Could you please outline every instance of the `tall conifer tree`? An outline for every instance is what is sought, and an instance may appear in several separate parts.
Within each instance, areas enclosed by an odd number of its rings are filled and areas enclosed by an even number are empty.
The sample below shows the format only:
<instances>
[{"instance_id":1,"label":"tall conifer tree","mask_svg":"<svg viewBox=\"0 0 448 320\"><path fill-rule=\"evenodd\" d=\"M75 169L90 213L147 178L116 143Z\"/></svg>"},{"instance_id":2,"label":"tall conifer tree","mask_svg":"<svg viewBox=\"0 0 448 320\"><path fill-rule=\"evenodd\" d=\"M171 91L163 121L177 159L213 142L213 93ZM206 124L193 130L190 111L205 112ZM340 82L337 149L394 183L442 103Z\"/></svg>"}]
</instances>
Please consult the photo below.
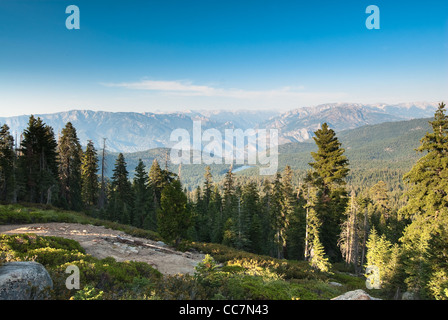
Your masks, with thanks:
<instances>
[{"instance_id":1,"label":"tall conifer tree","mask_svg":"<svg viewBox=\"0 0 448 320\"><path fill-rule=\"evenodd\" d=\"M282 257L287 257L287 251L288 233L290 226L291 221L294 217L297 212L297 200L295 191L292 182L293 177L293 173L291 168L288 164L283 172L282 179L282 192L283 196L282 200L281 223L280 229L282 242Z\"/></svg>"},{"instance_id":2,"label":"tall conifer tree","mask_svg":"<svg viewBox=\"0 0 448 320\"><path fill-rule=\"evenodd\" d=\"M404 270L407 275L406 282L409 290L418 294L421 298L430 297L441 299L448 299L448 258L447 254L448 242L448 117L446 113L445 105L442 101L435 113L434 120L429 122L433 132L428 132L421 140L421 144L417 151L425 153L417 162L409 172L404 176L404 180L410 185L410 189L407 193L407 205L398 212L405 217L411 219L411 223L406 227L403 237L399 240L402 242Z\"/></svg>"},{"instance_id":3,"label":"tall conifer tree","mask_svg":"<svg viewBox=\"0 0 448 320\"><path fill-rule=\"evenodd\" d=\"M143 161L139 158L138 164L135 170L135 175L133 180L132 187L134 195L134 214L132 224L140 228L144 227L145 221L148 217L149 209L149 196L147 184L147 173Z\"/></svg>"},{"instance_id":4,"label":"tall conifer tree","mask_svg":"<svg viewBox=\"0 0 448 320\"><path fill-rule=\"evenodd\" d=\"M82 191L82 196L83 202L85 207L93 207L98 204L99 190L99 181L98 172L99 168L97 152L92 141L89 140L85 151L82 160L81 169Z\"/></svg>"},{"instance_id":5,"label":"tall conifer tree","mask_svg":"<svg viewBox=\"0 0 448 320\"><path fill-rule=\"evenodd\" d=\"M166 183L163 172L156 158L155 160L154 158L151 168L150 168L148 180L148 184L152 192L152 196L154 204L154 208L156 208L160 207L160 203L161 193Z\"/></svg>"},{"instance_id":6,"label":"tall conifer tree","mask_svg":"<svg viewBox=\"0 0 448 320\"><path fill-rule=\"evenodd\" d=\"M53 195L57 192L57 178L58 174L57 157L57 143L55 138L53 129L45 124L38 116L37 120L33 115L29 117L28 127L24 130L20 148L20 156L18 160L20 169L20 180L22 195L22 199L28 202L46 203L51 204L53 199Z\"/></svg>"},{"instance_id":7,"label":"tall conifer tree","mask_svg":"<svg viewBox=\"0 0 448 320\"><path fill-rule=\"evenodd\" d=\"M122 153L120 153L117 157L113 173L111 184L110 196L109 205L109 212L111 220L118 221L121 223L128 224L131 222L133 217L131 216L132 210L133 197L132 193L131 184L128 178L127 164Z\"/></svg>"},{"instance_id":8,"label":"tall conifer tree","mask_svg":"<svg viewBox=\"0 0 448 320\"><path fill-rule=\"evenodd\" d=\"M283 258L284 232L284 218L282 206L283 200L283 191L282 178L281 173L277 172L274 179L272 186L272 190L270 208L270 214L271 226L273 230L274 240L275 245L273 254L278 258Z\"/></svg>"},{"instance_id":9,"label":"tall conifer tree","mask_svg":"<svg viewBox=\"0 0 448 320\"><path fill-rule=\"evenodd\" d=\"M186 237L188 229L191 225L192 222L191 217L191 213L188 209L187 204L187 198L184 192L183 193L181 182L177 179L176 179L165 186L162 191L161 196L161 205L157 213L157 218L158 230L161 236L167 241L172 241L177 244Z\"/></svg>"},{"instance_id":10,"label":"tall conifer tree","mask_svg":"<svg viewBox=\"0 0 448 320\"><path fill-rule=\"evenodd\" d=\"M341 255L337 244L340 233L340 226L342 221L342 217L347 205L348 200L345 188L346 183L345 179L349 172L347 159L344 155L344 150L337 138L335 132L324 123L321 129L317 130L313 138L318 148L318 152L310 152L315 162L309 163L312 169L307 178L318 190L318 207L316 208L322 224L321 240L326 252L331 259L340 261Z\"/></svg>"},{"instance_id":11,"label":"tall conifer tree","mask_svg":"<svg viewBox=\"0 0 448 320\"><path fill-rule=\"evenodd\" d=\"M245 234L244 237L247 240L243 249L256 253L262 253L263 239L262 221L261 210L259 194L255 182L249 182L243 186L241 200L241 218L240 220L243 224L242 229Z\"/></svg>"},{"instance_id":12,"label":"tall conifer tree","mask_svg":"<svg viewBox=\"0 0 448 320\"><path fill-rule=\"evenodd\" d=\"M83 154L81 146L77 135L76 130L70 122L68 122L62 131L58 143L58 155L59 193L59 202L64 207L68 209L79 210L82 208L81 185L81 161Z\"/></svg>"},{"instance_id":13,"label":"tall conifer tree","mask_svg":"<svg viewBox=\"0 0 448 320\"><path fill-rule=\"evenodd\" d=\"M16 157L14 149L14 139L11 135L9 131L9 127L5 124L0 128L0 199L4 201L12 202L16 202L16 170L15 166L16 162Z\"/></svg>"}]
</instances>

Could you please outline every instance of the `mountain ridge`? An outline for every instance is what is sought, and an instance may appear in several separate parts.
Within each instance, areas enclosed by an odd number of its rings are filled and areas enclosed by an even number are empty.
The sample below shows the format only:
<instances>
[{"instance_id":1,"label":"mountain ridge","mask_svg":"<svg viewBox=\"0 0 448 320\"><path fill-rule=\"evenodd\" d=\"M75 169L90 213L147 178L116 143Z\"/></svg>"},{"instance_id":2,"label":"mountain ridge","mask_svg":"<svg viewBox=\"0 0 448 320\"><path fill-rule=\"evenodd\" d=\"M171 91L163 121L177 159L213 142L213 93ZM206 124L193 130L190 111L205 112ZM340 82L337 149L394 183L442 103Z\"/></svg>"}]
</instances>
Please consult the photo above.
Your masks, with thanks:
<instances>
[{"instance_id":1,"label":"mountain ridge","mask_svg":"<svg viewBox=\"0 0 448 320\"><path fill-rule=\"evenodd\" d=\"M88 140L92 140L98 150L103 146L103 138L106 138L106 148L112 152L136 152L156 148L169 148L175 144L170 139L170 135L176 128L186 129L191 135L194 121L201 121L202 130L213 128L222 132L226 129L279 129L279 144L304 141L310 139L323 122L327 122L331 128L338 132L344 130L351 129L365 125L416 118L432 117L437 104L427 103L385 104L374 105L355 103L331 103L310 107L299 108L283 112L264 110L210 110L163 113L149 112L120 112L98 111L76 109L68 111L45 114L36 114L58 134L67 122L71 122L77 130L81 144L85 146ZM0 124L6 123L10 128L10 132L18 137L27 126L29 115L0 118Z\"/></svg>"}]
</instances>

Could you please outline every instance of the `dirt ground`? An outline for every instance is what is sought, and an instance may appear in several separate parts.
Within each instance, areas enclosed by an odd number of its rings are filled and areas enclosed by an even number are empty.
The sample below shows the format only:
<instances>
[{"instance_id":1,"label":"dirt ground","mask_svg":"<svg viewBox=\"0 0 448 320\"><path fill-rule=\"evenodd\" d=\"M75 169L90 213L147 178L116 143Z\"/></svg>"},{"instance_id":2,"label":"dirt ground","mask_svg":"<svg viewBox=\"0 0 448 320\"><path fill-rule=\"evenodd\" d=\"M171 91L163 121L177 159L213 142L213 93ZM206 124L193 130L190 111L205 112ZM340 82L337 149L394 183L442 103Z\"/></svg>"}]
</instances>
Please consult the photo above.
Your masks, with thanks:
<instances>
[{"instance_id":1,"label":"dirt ground","mask_svg":"<svg viewBox=\"0 0 448 320\"><path fill-rule=\"evenodd\" d=\"M198 263L204 259L204 255L199 253L193 253L189 252L185 253L179 252L159 242L130 236L123 232L106 228L102 226L98 226L66 223L41 223L37 224L5 225L0 225L0 233L7 234L32 233L44 236L55 236L67 238L75 240L85 249L86 253L98 258L112 257L119 261L132 260L146 262L161 272L166 275L194 273L194 268Z\"/></svg>"}]
</instances>

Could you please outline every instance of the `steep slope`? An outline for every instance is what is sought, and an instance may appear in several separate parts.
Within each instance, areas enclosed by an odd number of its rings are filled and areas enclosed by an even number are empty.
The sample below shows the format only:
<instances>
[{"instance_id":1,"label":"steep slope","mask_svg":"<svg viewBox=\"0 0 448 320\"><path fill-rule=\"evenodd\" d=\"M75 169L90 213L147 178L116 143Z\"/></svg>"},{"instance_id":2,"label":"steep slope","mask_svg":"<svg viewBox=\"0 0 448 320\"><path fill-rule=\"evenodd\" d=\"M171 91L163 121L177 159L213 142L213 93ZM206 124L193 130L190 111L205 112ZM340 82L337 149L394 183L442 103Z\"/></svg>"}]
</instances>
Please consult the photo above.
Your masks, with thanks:
<instances>
[{"instance_id":1,"label":"steep slope","mask_svg":"<svg viewBox=\"0 0 448 320\"><path fill-rule=\"evenodd\" d=\"M280 143L297 142L305 141L313 136L313 132L320 128L321 124L325 122L333 129L338 132L344 130L351 129L367 125L411 119L416 118L429 117L433 115L435 108L434 104L426 104L422 105L414 104L390 105L371 105L339 103L335 104L326 104L313 107L300 108L295 110L290 111L260 124L260 127L275 128L279 130Z\"/></svg>"}]
</instances>

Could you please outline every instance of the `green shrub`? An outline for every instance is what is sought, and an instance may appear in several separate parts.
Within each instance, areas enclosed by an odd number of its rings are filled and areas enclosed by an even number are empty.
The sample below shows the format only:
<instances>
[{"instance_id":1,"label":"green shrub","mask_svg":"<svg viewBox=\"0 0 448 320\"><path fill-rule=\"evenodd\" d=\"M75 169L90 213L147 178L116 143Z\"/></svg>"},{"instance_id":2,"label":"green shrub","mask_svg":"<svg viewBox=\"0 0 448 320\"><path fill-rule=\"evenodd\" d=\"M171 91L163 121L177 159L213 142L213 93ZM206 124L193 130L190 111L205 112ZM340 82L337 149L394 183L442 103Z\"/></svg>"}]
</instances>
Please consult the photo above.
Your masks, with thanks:
<instances>
[{"instance_id":1,"label":"green shrub","mask_svg":"<svg viewBox=\"0 0 448 320\"><path fill-rule=\"evenodd\" d=\"M9 235L2 235L0 237L0 261L28 260L33 259L43 264L49 272L53 280L54 287L51 293L53 299L188 299L258 299L305 299L328 299L340 294L342 289L327 284L329 276L344 284L343 288L355 287L364 280L339 274L324 273L313 270L308 262L283 260L251 253L218 244L185 242L181 244L183 250L194 248L207 254L206 259L199 264L194 275L164 276L146 263L132 261L118 262L113 258L98 259L87 254L77 241L55 237L44 237L33 234ZM90 217L80 213L76 213L43 206L0 205L0 223L66 222L89 223L123 231L134 236L153 239L159 239L158 235L153 232ZM76 265L80 271L81 290L67 289L65 284L68 274L64 272L69 265ZM444 287L439 290L443 292Z\"/></svg>"},{"instance_id":2,"label":"green shrub","mask_svg":"<svg viewBox=\"0 0 448 320\"><path fill-rule=\"evenodd\" d=\"M64 238L50 236L44 237L38 236L34 234L30 234L8 235L2 234L0 237L0 241L9 249L21 254L27 253L31 250L43 248L48 247L56 249L62 249L72 251L78 251L85 254L85 251L79 243L73 240Z\"/></svg>"},{"instance_id":3,"label":"green shrub","mask_svg":"<svg viewBox=\"0 0 448 320\"><path fill-rule=\"evenodd\" d=\"M135 297L136 282L144 285L139 287L140 292L154 288L156 283L162 279L162 274L146 263L133 261L119 262L112 258L98 259L86 254L83 248L74 240L55 237L44 237L31 234L7 235L1 234L0 239L0 253L2 257L10 257L9 260L34 260L44 265L50 273L54 287L51 294L53 299L91 299L95 298L116 299L123 297ZM65 271L69 265L76 265L80 271L80 282L83 286L82 291L68 290L65 285L68 275Z\"/></svg>"},{"instance_id":4,"label":"green shrub","mask_svg":"<svg viewBox=\"0 0 448 320\"><path fill-rule=\"evenodd\" d=\"M316 271L311 268L308 262L304 261L298 261L277 259L267 256L259 255L231 248L223 245L210 243L196 243L194 242L189 245L195 249L211 255L217 262L234 264L235 261L253 261L250 263L257 263L259 267L272 269L271 270L286 279L319 279L323 280L327 278L327 274Z\"/></svg>"},{"instance_id":5,"label":"green shrub","mask_svg":"<svg viewBox=\"0 0 448 320\"><path fill-rule=\"evenodd\" d=\"M73 297L71 297L71 300L101 300L105 292L98 290L92 286L88 285L89 286L85 286L82 290L77 291Z\"/></svg>"},{"instance_id":6,"label":"green shrub","mask_svg":"<svg viewBox=\"0 0 448 320\"><path fill-rule=\"evenodd\" d=\"M163 281L158 281L155 290L155 298L163 300L205 300L209 299L214 296L220 292L219 287L212 287L206 286L195 279L195 277L187 274L185 275L173 275L164 277Z\"/></svg>"},{"instance_id":7,"label":"green shrub","mask_svg":"<svg viewBox=\"0 0 448 320\"><path fill-rule=\"evenodd\" d=\"M50 247L41 248L27 251L27 256L32 257L34 261L38 262L48 267L52 267L60 265L64 263L75 261L86 258L85 254L78 251L72 251L64 249L58 249Z\"/></svg>"},{"instance_id":8,"label":"green shrub","mask_svg":"<svg viewBox=\"0 0 448 320\"><path fill-rule=\"evenodd\" d=\"M227 295L230 299L243 300L290 300L291 298L290 294L291 284L285 281L275 280L267 281L260 276L239 275L229 278L226 289L227 289Z\"/></svg>"}]
</instances>

